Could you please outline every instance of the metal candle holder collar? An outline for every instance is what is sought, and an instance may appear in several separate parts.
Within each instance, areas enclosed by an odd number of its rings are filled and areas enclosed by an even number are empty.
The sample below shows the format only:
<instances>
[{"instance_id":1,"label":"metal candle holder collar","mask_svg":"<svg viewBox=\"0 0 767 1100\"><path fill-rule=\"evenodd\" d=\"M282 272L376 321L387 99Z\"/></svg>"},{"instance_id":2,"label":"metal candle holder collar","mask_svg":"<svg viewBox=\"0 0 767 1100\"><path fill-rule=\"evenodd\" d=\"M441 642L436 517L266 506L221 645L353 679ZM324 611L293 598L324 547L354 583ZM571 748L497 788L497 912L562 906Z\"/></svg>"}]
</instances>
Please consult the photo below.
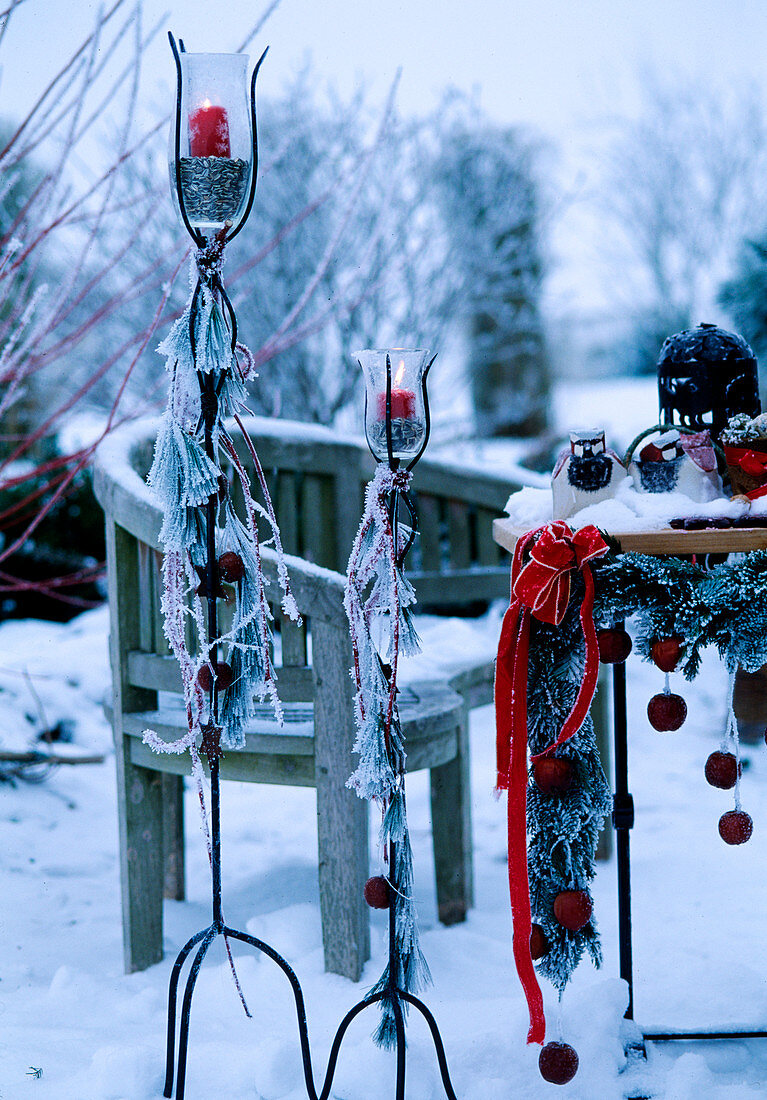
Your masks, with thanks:
<instances>
[{"instance_id":1,"label":"metal candle holder collar","mask_svg":"<svg viewBox=\"0 0 767 1100\"><path fill-rule=\"evenodd\" d=\"M430 416L427 391L427 376L436 356L429 358L430 351L422 349L398 349L380 350L366 349L354 353L365 378L365 402L364 425L368 446L377 462L385 462L394 471L403 466L409 473L424 453L430 435ZM404 560L415 538L417 530L417 518L409 493L396 489L392 496L392 525L397 548L397 517L399 500L404 503L410 516L410 535L402 551L398 553L398 565Z\"/></svg>"},{"instance_id":2,"label":"metal candle holder collar","mask_svg":"<svg viewBox=\"0 0 767 1100\"><path fill-rule=\"evenodd\" d=\"M365 378L365 433L370 450L377 462L386 463L393 472L403 470L409 473L424 453L430 433L430 419L427 389L427 375L436 357L422 349L400 349L378 350L367 349L355 353ZM406 1044L404 1002L416 1008L426 1020L434 1043L443 1086L448 1100L457 1100L448 1070L443 1041L434 1017L422 1001L397 985L396 899L400 894L400 885L394 876L398 863L396 841L390 841L388 856L390 897L389 914L389 983L387 991L370 994L353 1008L339 1030L339 1037L353 1016L388 996L394 1007L397 1061L396 1100L405 1100ZM388 506L396 565L400 567L413 543L417 529L417 516L407 488L394 483ZM398 515L400 502L406 506L409 516L409 535L400 548ZM401 754L389 751L389 762L404 789L404 760ZM392 684L392 672L385 668L387 677L396 694L396 683Z\"/></svg>"}]
</instances>

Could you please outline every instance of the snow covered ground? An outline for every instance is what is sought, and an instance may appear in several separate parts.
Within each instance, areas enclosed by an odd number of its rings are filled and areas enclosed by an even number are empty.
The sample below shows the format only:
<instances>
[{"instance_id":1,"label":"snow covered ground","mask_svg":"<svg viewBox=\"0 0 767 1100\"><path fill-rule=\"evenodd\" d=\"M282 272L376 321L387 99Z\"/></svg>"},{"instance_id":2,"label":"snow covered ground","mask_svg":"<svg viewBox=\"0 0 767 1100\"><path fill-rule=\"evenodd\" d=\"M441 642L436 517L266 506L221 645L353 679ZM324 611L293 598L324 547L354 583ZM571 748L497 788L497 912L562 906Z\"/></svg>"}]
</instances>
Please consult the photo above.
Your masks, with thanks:
<instances>
[{"instance_id":1,"label":"snow covered ground","mask_svg":"<svg viewBox=\"0 0 767 1100\"><path fill-rule=\"evenodd\" d=\"M100 766L62 767L43 784L0 787L0 1095L3 1100L153 1100L162 1093L166 990L170 966L178 945L209 920L208 871L193 798L188 803L188 901L166 903L165 961L145 972L125 977L122 962L113 760ZM537 1048L527 1048L523 998L513 970L505 866L505 806L492 798L494 735L491 709L472 714L473 791L477 905L464 925L444 929L435 921L426 774L410 776L408 785L416 864L417 901L435 986L425 996L442 1029L456 1092L462 1100L543 1100L550 1096L597 1100L644 1094L669 1100L741 1100L765 1096L767 1053L763 1039L651 1048L648 1059L621 1074L625 988L617 977L615 862L601 864L594 897L606 955L601 973L583 963L565 997L559 1024L555 1000L546 989L549 1037L564 1036L580 1053L581 1067L573 1083L561 1089L543 1082L537 1072ZM726 677L712 659L694 687L681 687L691 707L687 723L677 734L655 734L644 717L645 701L662 686L662 674L633 659L630 665L631 773L638 817L632 838L637 1019L647 1028L767 1026L767 944L762 925L766 905L767 767L764 745L747 750L742 803L754 818L754 839L742 848L727 848L717 835L718 816L732 805L728 794L706 786L702 763L717 744L724 720ZM293 964L304 986L317 1075L323 1074L329 1045L340 1018L380 974L385 958L385 922L375 915L372 958L359 985L324 973L317 892L313 790L226 783L223 801L225 912L228 920L271 942ZM269 961L238 951L238 966L254 1019L243 1017L221 950L212 950L201 974L193 1004L188 1100L299 1100L305 1096L288 983ZM86 612L69 625L15 621L0 626L0 740L6 748L27 745L41 727L67 718L75 723L72 751L110 751L110 734L99 707L107 688L106 611ZM368 1037L375 1022L371 1010L351 1026L332 1093L336 1100L392 1100L393 1058L373 1047ZM423 620L424 652L411 676L494 647L499 617L491 614L478 629L463 622ZM413 1018L409 1036L407 1100L442 1098L433 1050L424 1026Z\"/></svg>"}]
</instances>

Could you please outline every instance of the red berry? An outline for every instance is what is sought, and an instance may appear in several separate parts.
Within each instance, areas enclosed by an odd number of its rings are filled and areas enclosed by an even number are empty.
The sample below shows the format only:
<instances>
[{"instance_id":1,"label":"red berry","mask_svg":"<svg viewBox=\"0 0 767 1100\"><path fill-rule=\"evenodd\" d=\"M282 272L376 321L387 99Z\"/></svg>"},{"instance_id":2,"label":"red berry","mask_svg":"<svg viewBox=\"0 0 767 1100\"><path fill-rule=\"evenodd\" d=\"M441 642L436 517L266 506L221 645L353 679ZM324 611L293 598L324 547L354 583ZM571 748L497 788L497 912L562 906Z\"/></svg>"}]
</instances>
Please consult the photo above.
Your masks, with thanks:
<instances>
[{"instance_id":1,"label":"red berry","mask_svg":"<svg viewBox=\"0 0 767 1100\"><path fill-rule=\"evenodd\" d=\"M588 894L582 890L568 890L558 894L554 901L554 915L559 924L571 931L576 932L589 923L592 915L592 903Z\"/></svg>"},{"instance_id":2,"label":"red berry","mask_svg":"<svg viewBox=\"0 0 767 1100\"><path fill-rule=\"evenodd\" d=\"M536 784L543 793L550 794L557 794L566 792L572 787L574 779L573 767L570 760L562 758L547 757L535 762L533 766L533 776Z\"/></svg>"},{"instance_id":3,"label":"red berry","mask_svg":"<svg viewBox=\"0 0 767 1100\"><path fill-rule=\"evenodd\" d=\"M366 902L371 908L378 909L389 909L391 902L391 890L389 880L384 876L375 876L368 879L365 884L363 893Z\"/></svg>"},{"instance_id":4,"label":"red berry","mask_svg":"<svg viewBox=\"0 0 767 1100\"><path fill-rule=\"evenodd\" d=\"M539 1056L539 1071L546 1082L562 1085L571 1081L577 1072L579 1064L579 1058L573 1047L566 1043L550 1042L543 1047Z\"/></svg>"},{"instance_id":5,"label":"red berry","mask_svg":"<svg viewBox=\"0 0 767 1100\"><path fill-rule=\"evenodd\" d=\"M220 555L218 562L219 571L223 580L228 583L234 583L242 579L245 574L245 569L243 561L240 555L233 551L228 551Z\"/></svg>"},{"instance_id":6,"label":"red berry","mask_svg":"<svg viewBox=\"0 0 767 1100\"><path fill-rule=\"evenodd\" d=\"M623 663L631 653L632 643L630 636L625 630L611 628L597 631L597 638L600 661L604 663Z\"/></svg>"},{"instance_id":7,"label":"red berry","mask_svg":"<svg viewBox=\"0 0 767 1100\"><path fill-rule=\"evenodd\" d=\"M710 754L705 765L705 778L710 785L722 789L730 789L735 786L736 780L741 770L736 758L732 753L716 751Z\"/></svg>"},{"instance_id":8,"label":"red berry","mask_svg":"<svg viewBox=\"0 0 767 1100\"><path fill-rule=\"evenodd\" d=\"M197 680L199 686L204 692L208 692L212 689L214 680L218 690L224 690L233 684L233 672L231 666L225 662L218 662L215 666L215 677L210 665L206 664L202 666L198 673Z\"/></svg>"},{"instance_id":9,"label":"red berry","mask_svg":"<svg viewBox=\"0 0 767 1100\"><path fill-rule=\"evenodd\" d=\"M743 811L734 810L723 814L719 821L719 834L726 843L732 845L737 845L745 843L750 839L753 829L753 823L750 815Z\"/></svg>"},{"instance_id":10,"label":"red berry","mask_svg":"<svg viewBox=\"0 0 767 1100\"><path fill-rule=\"evenodd\" d=\"M655 730L661 732L674 731L680 728L687 716L687 707L683 698L673 693L663 693L654 695L648 703L647 712L648 720Z\"/></svg>"},{"instance_id":11,"label":"red berry","mask_svg":"<svg viewBox=\"0 0 767 1100\"><path fill-rule=\"evenodd\" d=\"M664 672L670 673L677 667L681 654L682 638L675 636L667 639L658 639L651 644L651 657L656 666Z\"/></svg>"},{"instance_id":12,"label":"red berry","mask_svg":"<svg viewBox=\"0 0 767 1100\"><path fill-rule=\"evenodd\" d=\"M549 943L541 926L534 922L531 927L530 944L530 950L532 959L537 960L545 956L549 950Z\"/></svg>"}]
</instances>

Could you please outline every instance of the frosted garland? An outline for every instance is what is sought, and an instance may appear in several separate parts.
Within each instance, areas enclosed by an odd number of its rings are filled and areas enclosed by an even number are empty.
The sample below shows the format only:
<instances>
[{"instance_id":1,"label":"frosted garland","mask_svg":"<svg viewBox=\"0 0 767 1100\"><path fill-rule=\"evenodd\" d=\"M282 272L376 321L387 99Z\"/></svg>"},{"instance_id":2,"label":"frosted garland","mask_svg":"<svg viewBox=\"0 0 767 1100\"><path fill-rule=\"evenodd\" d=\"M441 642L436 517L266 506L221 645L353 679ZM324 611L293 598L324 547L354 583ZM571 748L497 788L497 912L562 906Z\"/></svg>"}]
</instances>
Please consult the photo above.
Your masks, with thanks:
<instances>
[{"instance_id":1,"label":"frosted garland","mask_svg":"<svg viewBox=\"0 0 767 1100\"><path fill-rule=\"evenodd\" d=\"M201 281L195 310L194 291L185 310L157 350L164 355L171 380L168 404L158 435L152 467L147 480L163 509L164 517L160 538L165 554L162 609L166 636L181 669L188 729L184 736L173 742L165 742L152 731L145 731L144 739L155 751L180 753L188 749L194 754L206 722L213 720L197 678L202 667L208 663L212 647L228 646L227 659L234 673L233 683L221 693L221 731L223 743L233 748L244 745L244 726L254 713L256 700L270 699L276 720L283 722L271 657L272 625L261 562L257 517L262 516L269 526L277 554L283 611L296 622L300 619L290 590L275 515L255 450L238 415L246 398L245 379L252 373L253 355L240 343L233 352L228 327L212 286L214 277L220 277L224 244L217 239L196 253L196 269ZM216 518L224 524L216 529L216 552L234 551L242 560L245 575L237 582L232 628L215 639L206 639L204 609L197 590L206 558L206 504L217 495ZM199 382L206 376L213 376L217 403L212 433L216 454L230 461L242 488L246 515L245 524L236 516L220 464L210 458L204 448L204 411ZM222 422L225 416L235 416L256 463L266 509L253 500L248 475ZM191 618L194 623L198 649L193 657L187 645L187 622Z\"/></svg>"},{"instance_id":2,"label":"frosted garland","mask_svg":"<svg viewBox=\"0 0 767 1100\"><path fill-rule=\"evenodd\" d=\"M396 547L391 513L399 493L408 491L412 474L379 464L366 492L364 512L348 564L344 603L350 627L354 659L356 737L354 748L361 761L347 783L360 797L375 801L382 809L382 822L379 838L383 859L392 858L389 876L392 886L395 950L371 993L381 993L382 1020L375 1037L377 1044L389 1048L396 1044L395 989L414 994L430 980L428 967L420 949L416 914L412 896L412 853L407 822L404 780L406 754L396 701L399 654L410 656L420 651L420 643L411 618L416 592L404 576L399 561L407 545L409 532L399 527ZM389 971L393 961L398 973Z\"/></svg>"}]
</instances>

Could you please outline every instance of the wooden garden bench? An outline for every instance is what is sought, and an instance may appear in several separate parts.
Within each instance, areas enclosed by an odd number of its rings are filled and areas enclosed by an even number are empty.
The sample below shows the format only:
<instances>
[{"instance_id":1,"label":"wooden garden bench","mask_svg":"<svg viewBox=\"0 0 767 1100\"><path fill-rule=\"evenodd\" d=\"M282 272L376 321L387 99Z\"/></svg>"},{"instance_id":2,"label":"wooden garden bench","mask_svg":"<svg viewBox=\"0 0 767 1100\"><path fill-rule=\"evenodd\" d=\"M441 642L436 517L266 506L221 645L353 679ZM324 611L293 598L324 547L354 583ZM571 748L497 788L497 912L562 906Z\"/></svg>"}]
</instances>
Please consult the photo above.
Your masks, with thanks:
<instances>
[{"instance_id":1,"label":"wooden garden bench","mask_svg":"<svg viewBox=\"0 0 767 1100\"><path fill-rule=\"evenodd\" d=\"M342 604L345 565L361 514L364 487L374 467L365 445L322 428L260 419L248 423L272 492L284 542L293 592L305 622L301 629L284 619L273 605L278 635L278 688L286 709L286 725L279 729L267 712L249 728L244 750L227 752L221 763L221 778L317 787L320 898L326 969L357 980L369 953L369 913L360 889L368 875L368 806L344 785L356 765L348 627ZM125 965L128 972L145 968L162 958L162 897L184 898L182 778L190 770L187 756L157 755L141 742L147 726L171 741L185 728L180 697L180 675L162 632L159 533L162 516L143 480L151 460L156 424L153 420L116 433L98 450L93 485L106 517L113 693L111 707L117 762ZM492 661L459 670L449 681L412 684L401 691L400 704L407 747L407 770L430 768L432 824L439 918L447 924L463 919L472 902L472 855L468 772L467 709L492 698ZM507 596L508 568L492 538L492 523L514 485L500 476L464 474L460 469L423 460L415 477L421 534L409 574L426 609L455 608ZM264 550L265 571L277 594L274 556Z\"/></svg>"}]
</instances>

